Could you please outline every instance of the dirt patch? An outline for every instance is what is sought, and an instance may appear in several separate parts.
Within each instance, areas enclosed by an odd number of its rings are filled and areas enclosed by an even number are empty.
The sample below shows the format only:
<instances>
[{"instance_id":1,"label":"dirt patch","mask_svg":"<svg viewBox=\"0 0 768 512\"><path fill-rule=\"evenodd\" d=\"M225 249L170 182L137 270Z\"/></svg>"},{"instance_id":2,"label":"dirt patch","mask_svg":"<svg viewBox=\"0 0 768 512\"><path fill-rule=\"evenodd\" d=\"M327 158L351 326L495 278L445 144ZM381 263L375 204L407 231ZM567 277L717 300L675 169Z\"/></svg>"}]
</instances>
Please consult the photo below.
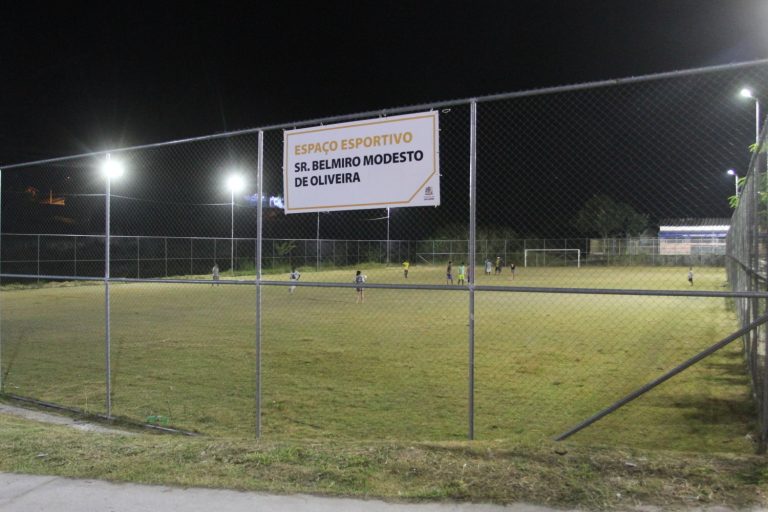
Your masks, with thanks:
<instances>
[{"instance_id":1,"label":"dirt patch","mask_svg":"<svg viewBox=\"0 0 768 512\"><path fill-rule=\"evenodd\" d=\"M106 427L96 424L67 417L24 408L0 403L0 414L7 414L20 417L31 420L40 422L68 426L78 430L105 434L128 435L136 435L135 433L117 429Z\"/></svg>"}]
</instances>

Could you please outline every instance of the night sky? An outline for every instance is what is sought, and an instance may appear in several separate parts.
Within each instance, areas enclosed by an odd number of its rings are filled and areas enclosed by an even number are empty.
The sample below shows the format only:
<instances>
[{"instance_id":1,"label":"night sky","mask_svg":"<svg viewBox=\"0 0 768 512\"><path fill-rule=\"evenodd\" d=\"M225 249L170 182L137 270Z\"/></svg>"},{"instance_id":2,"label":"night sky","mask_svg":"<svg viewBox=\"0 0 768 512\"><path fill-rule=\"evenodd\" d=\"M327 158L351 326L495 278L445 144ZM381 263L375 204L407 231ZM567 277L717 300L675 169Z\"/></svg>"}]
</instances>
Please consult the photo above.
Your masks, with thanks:
<instances>
[{"instance_id":1,"label":"night sky","mask_svg":"<svg viewBox=\"0 0 768 512\"><path fill-rule=\"evenodd\" d=\"M17 6L0 16L0 63L4 72L0 85L0 164L9 164L161 142L296 121L440 101L755 60L768 57L768 2L757 0L540 0L505 2L375 2L306 4L302 2L222 4L207 9L135 4L55 7ZM653 216L671 215L728 216L728 208L671 208L673 200L645 185L650 179L626 181L612 195L643 212L644 198L633 200L631 192L647 187L646 196L661 196L659 204L645 210ZM483 209L479 222L510 225L523 234L563 235L524 219L534 215L515 194L488 189L484 201L517 203L502 216L524 218L521 226L507 218L495 219L493 209ZM545 204L553 223L561 225L590 194L607 192L594 183L565 200L560 218ZM710 182L712 196L728 194L731 184L714 165L746 168L748 155L741 161L714 163ZM748 106L742 107L745 127L726 143L741 150L753 135ZM509 174L530 172L519 159L504 169L503 185L524 183ZM440 159L464 167L462 142L453 157L448 150ZM444 126L459 140L464 138L464 119L454 129L447 119ZM504 124L515 115L501 113L488 116L489 123ZM465 211L459 206L450 221L465 221ZM402 237L424 237L429 232L397 232ZM291 236L310 236L308 229L292 228ZM537 105L526 106L530 119L537 118ZM678 163L663 156L655 168ZM593 128L574 124L563 129L588 131ZM679 150L690 151L686 141L677 141ZM450 115L466 117L466 110L458 108ZM485 157L485 169L494 167L492 158ZM464 190L455 190L455 197L464 197Z\"/></svg>"},{"instance_id":2,"label":"night sky","mask_svg":"<svg viewBox=\"0 0 768 512\"><path fill-rule=\"evenodd\" d=\"M0 131L0 160L3 164L177 139L286 122L436 101L759 59L768 57L768 4L759 0L607 0L567 1L537 0L506 2L359 2L308 7L302 2L261 2L225 3L205 10L165 7L144 8L140 4L107 2L85 7L13 7L0 16L2 127Z\"/></svg>"}]
</instances>

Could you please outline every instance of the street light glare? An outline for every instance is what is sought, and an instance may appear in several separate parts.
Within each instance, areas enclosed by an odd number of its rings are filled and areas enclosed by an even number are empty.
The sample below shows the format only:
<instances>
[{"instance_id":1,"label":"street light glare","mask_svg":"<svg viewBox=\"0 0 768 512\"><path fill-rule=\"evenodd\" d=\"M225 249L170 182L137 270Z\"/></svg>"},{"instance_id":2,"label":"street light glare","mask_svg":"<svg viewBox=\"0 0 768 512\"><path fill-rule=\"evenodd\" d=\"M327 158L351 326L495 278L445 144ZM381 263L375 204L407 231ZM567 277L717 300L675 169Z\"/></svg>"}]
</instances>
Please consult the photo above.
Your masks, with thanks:
<instances>
[{"instance_id":1,"label":"street light glare","mask_svg":"<svg viewBox=\"0 0 768 512\"><path fill-rule=\"evenodd\" d=\"M102 164L102 169L106 177L111 179L121 177L123 174L124 169L122 164L120 161L108 159Z\"/></svg>"},{"instance_id":2,"label":"street light glare","mask_svg":"<svg viewBox=\"0 0 768 512\"><path fill-rule=\"evenodd\" d=\"M755 99L752 90L748 88L745 88L741 89L740 94L742 97Z\"/></svg>"},{"instance_id":3,"label":"street light glare","mask_svg":"<svg viewBox=\"0 0 768 512\"><path fill-rule=\"evenodd\" d=\"M736 174L736 173L733 169L729 169L727 172L728 176L729 175L735 176Z\"/></svg>"},{"instance_id":4,"label":"street light glare","mask_svg":"<svg viewBox=\"0 0 768 512\"><path fill-rule=\"evenodd\" d=\"M230 175L227 180L227 187L233 192L240 191L244 187L245 183L243 177L239 175Z\"/></svg>"}]
</instances>

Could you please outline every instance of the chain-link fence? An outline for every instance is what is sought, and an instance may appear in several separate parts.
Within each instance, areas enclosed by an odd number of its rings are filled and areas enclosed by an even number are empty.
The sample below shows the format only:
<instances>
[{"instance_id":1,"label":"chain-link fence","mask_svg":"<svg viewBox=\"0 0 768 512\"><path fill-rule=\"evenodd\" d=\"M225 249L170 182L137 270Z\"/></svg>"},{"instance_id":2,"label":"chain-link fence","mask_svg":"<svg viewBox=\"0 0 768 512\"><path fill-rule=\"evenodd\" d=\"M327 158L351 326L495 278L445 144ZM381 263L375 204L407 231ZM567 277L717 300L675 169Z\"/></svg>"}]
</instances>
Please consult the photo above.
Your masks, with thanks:
<instances>
[{"instance_id":1,"label":"chain-link fence","mask_svg":"<svg viewBox=\"0 0 768 512\"><path fill-rule=\"evenodd\" d=\"M747 174L743 180L727 241L727 266L728 280L733 290L754 293L749 297L740 297L735 299L735 309L742 326L746 326L766 313L766 300L765 293L768 289L768 252L766 244L768 229L768 212L766 200L768 196L765 131L755 139L752 157ZM768 354L766 348L767 331L764 324L743 336L743 353L751 379L751 392L758 406L758 422L765 429L768 422Z\"/></svg>"},{"instance_id":2,"label":"chain-link fence","mask_svg":"<svg viewBox=\"0 0 768 512\"><path fill-rule=\"evenodd\" d=\"M520 261L523 267L552 266L646 265L655 266L723 266L726 244L723 238L693 238L665 239L642 237L596 239L542 239L476 240L476 260L483 262L499 257L507 265ZM221 260L220 271L234 275L254 274L257 238L235 238L111 236L111 275L115 277L142 278L204 276ZM449 261L469 260L468 240L388 240L262 239L262 270L272 273L287 272L294 266L315 270L364 265L396 265L405 260L424 265L445 265ZM103 236L93 235L4 234L4 268L7 273L43 276L78 277L100 277L104 269Z\"/></svg>"},{"instance_id":3,"label":"chain-link fence","mask_svg":"<svg viewBox=\"0 0 768 512\"><path fill-rule=\"evenodd\" d=\"M319 438L328 437L427 439L552 438L669 372L763 317L758 227L745 211L748 182L737 215L743 274L729 267L730 292L726 283L724 238L717 236L660 237L661 219L729 218L733 181L725 170L746 168L754 135L752 111L733 94L746 83L767 83L768 61L710 69L496 96L291 124L110 152L109 159L124 166L124 176L103 178L106 152L2 167L0 259L0 380L1 392L100 414L219 435ZM285 214L283 207L285 130L427 110L439 117L440 206ZM578 441L700 450L753 450L748 435L764 445L766 418L754 429L755 407L741 347L724 343L723 348L576 435ZM754 330L745 345L752 375L760 375L762 347ZM227 185L233 172L245 178L241 190ZM367 282L354 283L358 270Z\"/></svg>"}]
</instances>

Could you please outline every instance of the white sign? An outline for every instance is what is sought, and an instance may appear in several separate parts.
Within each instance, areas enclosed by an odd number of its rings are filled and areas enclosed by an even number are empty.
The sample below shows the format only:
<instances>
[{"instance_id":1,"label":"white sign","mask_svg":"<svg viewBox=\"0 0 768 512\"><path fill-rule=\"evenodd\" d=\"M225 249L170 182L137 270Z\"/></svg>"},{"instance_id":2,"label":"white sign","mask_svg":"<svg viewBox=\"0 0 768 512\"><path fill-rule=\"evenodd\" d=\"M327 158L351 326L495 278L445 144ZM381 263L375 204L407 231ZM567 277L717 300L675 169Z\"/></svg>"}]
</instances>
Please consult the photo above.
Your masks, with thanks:
<instances>
[{"instance_id":1,"label":"white sign","mask_svg":"<svg viewBox=\"0 0 768 512\"><path fill-rule=\"evenodd\" d=\"M440 204L438 141L438 112L421 113L286 131L284 135L284 193L286 213L300 213L326 211L423 206L436 206Z\"/></svg>"}]
</instances>

